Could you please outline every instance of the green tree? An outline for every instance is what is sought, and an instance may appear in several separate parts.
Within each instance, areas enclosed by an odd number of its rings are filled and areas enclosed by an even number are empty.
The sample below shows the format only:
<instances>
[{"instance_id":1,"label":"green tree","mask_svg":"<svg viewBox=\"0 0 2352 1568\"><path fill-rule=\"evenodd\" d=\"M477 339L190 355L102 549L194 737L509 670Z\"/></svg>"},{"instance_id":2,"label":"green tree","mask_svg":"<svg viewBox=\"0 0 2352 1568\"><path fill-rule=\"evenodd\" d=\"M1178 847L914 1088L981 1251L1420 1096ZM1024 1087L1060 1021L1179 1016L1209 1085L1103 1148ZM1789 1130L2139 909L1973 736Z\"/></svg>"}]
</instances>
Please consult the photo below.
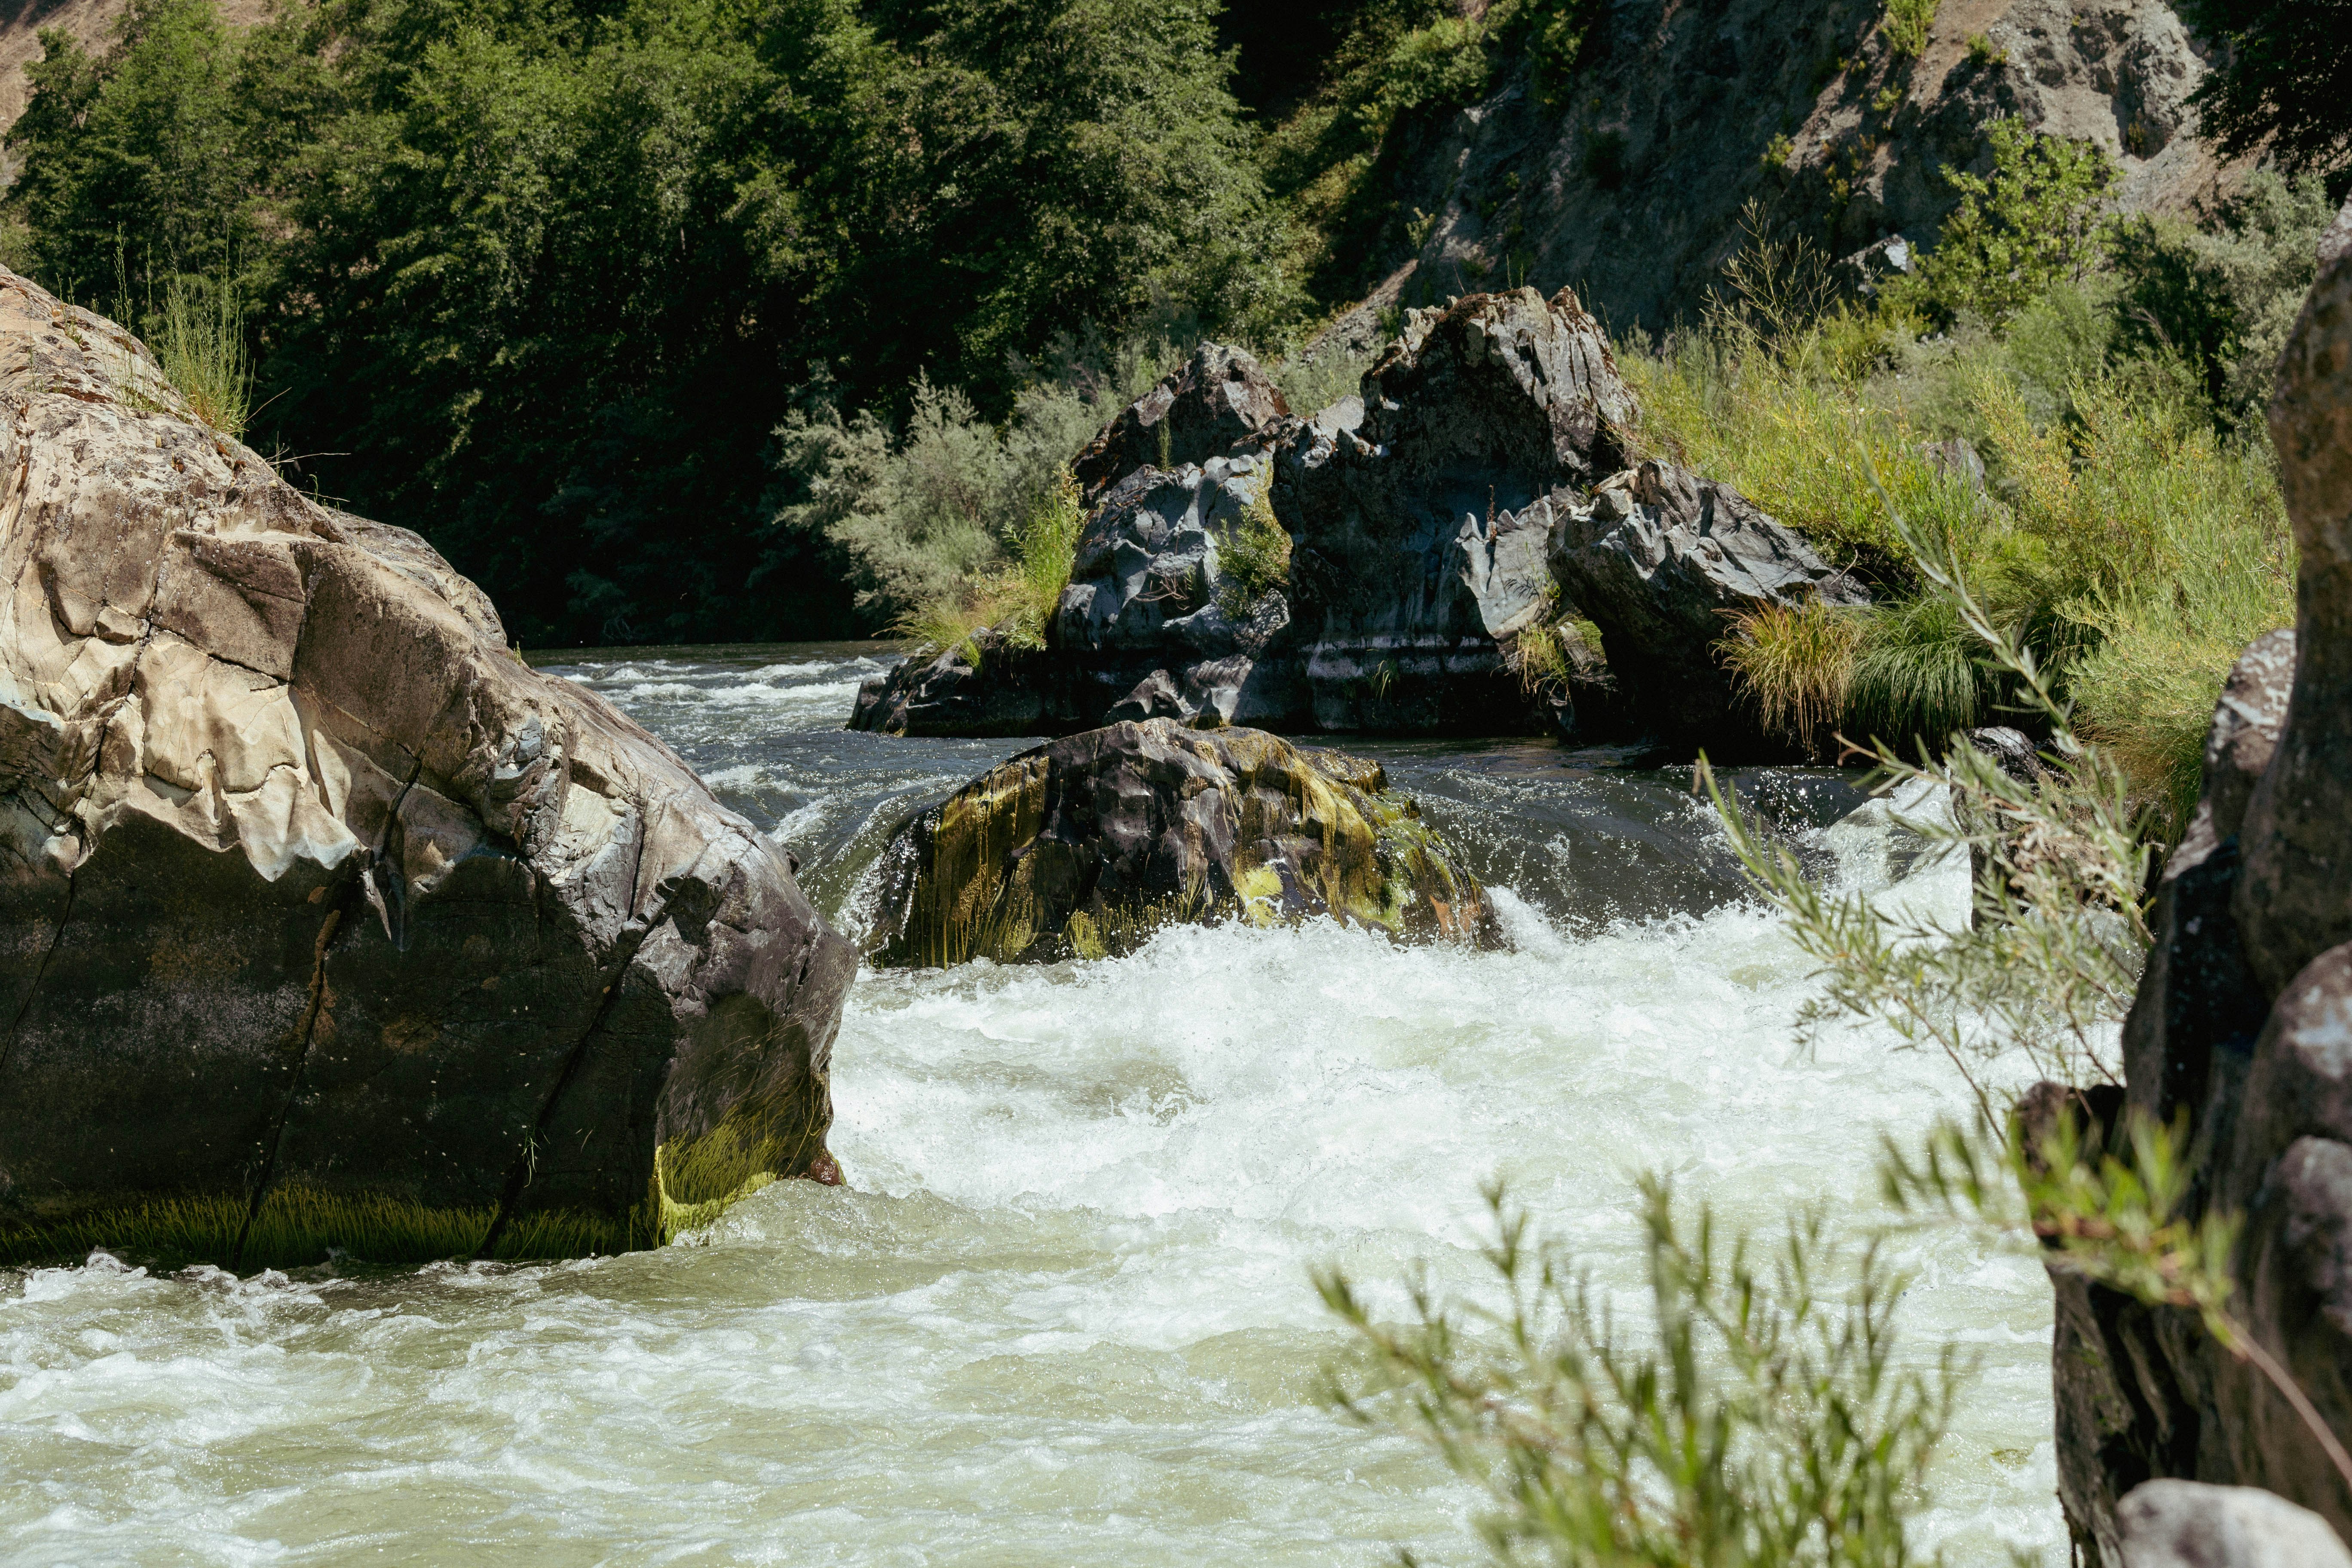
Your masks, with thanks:
<instances>
[{"instance_id":1,"label":"green tree","mask_svg":"<svg viewBox=\"0 0 2352 1568\"><path fill-rule=\"evenodd\" d=\"M848 630L853 607L836 542L776 517L787 499L770 434L817 366L846 408L897 425L919 376L969 396L979 418L1002 421L1057 337L1091 321L1116 338L1145 315L1184 315L1227 335L1268 331L1289 299L1208 0L321 0L240 37L220 26L207 0L139 0L103 51L83 52L54 35L11 145L26 173L7 201L44 281L88 298L115 277L117 246L161 298L172 275L236 272L259 366L257 441L294 455L289 472L359 510L418 528L487 588L527 642L823 636Z\"/></svg>"},{"instance_id":2,"label":"green tree","mask_svg":"<svg viewBox=\"0 0 2352 1568\"><path fill-rule=\"evenodd\" d=\"M237 47L208 0L136 0L116 22L105 55L94 58L61 28L40 33L45 57L28 67L28 109L5 139L25 167L8 199L33 231L35 264L57 291L91 302L115 284L117 246L128 249L127 265L145 275L225 269L250 231L245 216L257 174L236 94Z\"/></svg>"},{"instance_id":3,"label":"green tree","mask_svg":"<svg viewBox=\"0 0 2352 1568\"><path fill-rule=\"evenodd\" d=\"M2352 4L2345 0L2183 0L2179 10L2194 29L2223 46L2189 102L2200 111L2200 131L2230 158L2264 148L2291 168L2328 172L2352 163Z\"/></svg>"},{"instance_id":4,"label":"green tree","mask_svg":"<svg viewBox=\"0 0 2352 1568\"><path fill-rule=\"evenodd\" d=\"M1944 176L1962 195L1958 206L1944 220L1934 253L1922 258L1917 273L1896 302L1923 307L1946 321L1966 310L1999 325L2062 280L2079 280L2098 267L2103 256L2102 210L2119 173L2112 159L2095 144L2029 131L2014 117L1996 119L1986 127L1993 167L1987 176L1947 168Z\"/></svg>"}]
</instances>

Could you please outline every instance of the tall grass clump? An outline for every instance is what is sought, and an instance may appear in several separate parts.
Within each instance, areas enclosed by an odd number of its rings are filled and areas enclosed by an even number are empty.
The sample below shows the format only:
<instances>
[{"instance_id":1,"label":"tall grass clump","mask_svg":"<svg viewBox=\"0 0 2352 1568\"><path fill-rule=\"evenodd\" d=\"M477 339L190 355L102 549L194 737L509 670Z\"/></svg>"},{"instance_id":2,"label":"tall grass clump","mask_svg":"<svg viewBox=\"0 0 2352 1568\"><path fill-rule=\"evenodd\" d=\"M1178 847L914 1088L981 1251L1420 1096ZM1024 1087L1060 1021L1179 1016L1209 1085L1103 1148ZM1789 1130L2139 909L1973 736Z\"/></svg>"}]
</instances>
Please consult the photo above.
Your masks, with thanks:
<instances>
[{"instance_id":1,"label":"tall grass clump","mask_svg":"<svg viewBox=\"0 0 2352 1568\"><path fill-rule=\"evenodd\" d=\"M1942 595L1925 594L1891 605L1871 616L1858 645L1842 721L1855 742L1883 740L1908 753L1989 721L1992 709L1990 677L1958 613Z\"/></svg>"},{"instance_id":2,"label":"tall grass clump","mask_svg":"<svg viewBox=\"0 0 2352 1568\"><path fill-rule=\"evenodd\" d=\"M181 394L193 416L232 440L243 437L252 413L253 372L246 340L243 315L235 289L229 282L175 277L167 285L161 310L152 318L146 338L167 380Z\"/></svg>"},{"instance_id":3,"label":"tall grass clump","mask_svg":"<svg viewBox=\"0 0 2352 1568\"><path fill-rule=\"evenodd\" d=\"M1874 1247L1839 1238L1818 1208L1798 1215L1770 1243L1719 1235L1708 1210L1678 1215L1668 1184L1654 1175L1642 1181L1640 1214L1648 1290L1641 1310L1620 1316L1566 1247L1537 1236L1526 1213L1488 1189L1496 1237L1481 1249L1496 1287L1485 1299L1439 1300L1423 1280L1411 1281L1406 1320L1386 1322L1342 1273L1327 1271L1317 1280L1328 1307L1355 1331L1366 1372L1332 1384L1333 1403L1365 1426L1402 1426L1424 1436L1456 1472L1487 1491L1490 1506L1475 1527L1498 1561L1586 1565L1890 1568L1934 1560L1913 1534L1927 1468L1951 1421L1965 1365L1948 1345L1929 1371L1907 1369L1895 1320L1904 1284Z\"/></svg>"},{"instance_id":4,"label":"tall grass clump","mask_svg":"<svg viewBox=\"0 0 2352 1568\"><path fill-rule=\"evenodd\" d=\"M1794 605L1771 605L1734 616L1735 635L1724 642L1724 662L1754 700L1765 729L1791 737L1806 753L1814 753L1845 711L1857 651L1865 633L1864 617L1851 609L1811 600Z\"/></svg>"},{"instance_id":5,"label":"tall grass clump","mask_svg":"<svg viewBox=\"0 0 2352 1568\"><path fill-rule=\"evenodd\" d=\"M1293 541L1276 518L1268 492L1263 492L1250 504L1240 524L1218 550L1217 603L1235 621L1246 620L1266 597L1288 588Z\"/></svg>"}]
</instances>

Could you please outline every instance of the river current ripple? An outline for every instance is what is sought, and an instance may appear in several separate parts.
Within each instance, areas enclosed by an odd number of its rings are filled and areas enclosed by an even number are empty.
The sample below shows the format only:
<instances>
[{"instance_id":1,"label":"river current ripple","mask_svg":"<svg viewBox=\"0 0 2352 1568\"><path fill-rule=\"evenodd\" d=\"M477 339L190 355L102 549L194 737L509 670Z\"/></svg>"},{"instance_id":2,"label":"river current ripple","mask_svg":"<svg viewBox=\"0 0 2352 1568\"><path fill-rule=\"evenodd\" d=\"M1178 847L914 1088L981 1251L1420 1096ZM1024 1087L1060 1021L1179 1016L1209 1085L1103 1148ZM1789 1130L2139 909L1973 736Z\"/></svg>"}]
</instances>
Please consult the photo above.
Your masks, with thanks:
<instances>
[{"instance_id":1,"label":"river current ripple","mask_svg":"<svg viewBox=\"0 0 2352 1568\"><path fill-rule=\"evenodd\" d=\"M837 1152L851 1185L774 1184L698 1237L655 1252L560 1265L155 1277L100 1255L78 1268L0 1272L0 1563L209 1563L1379 1564L1407 1545L1434 1564L1481 1561L1466 1528L1478 1500L1411 1441L1346 1426L1318 1404L1318 1371L1348 1348L1314 1298L1309 1266L1333 1262L1376 1284L1425 1263L1440 1284L1475 1282L1481 1180L1501 1174L1628 1304L1641 1283L1632 1179L1655 1168L1737 1223L1765 1227L1808 1201L1867 1211L1874 1142L1964 1106L1949 1068L1860 1031L1794 1042L1808 963L1751 900L1685 771L1638 772L1608 754L1511 742L1363 742L1497 890L1513 952L1404 949L1339 927L1174 929L1122 960L859 975L836 1047ZM819 906L842 913L891 826L1021 744L888 739L841 731L856 683L889 658L866 645L590 652L546 667L601 691L676 747L734 807L793 848ZM2063 1561L2049 1427L2049 1296L2035 1261L1959 1232L1906 1236L1907 1342L1921 1362L1957 1339L1979 1363L1938 1471L1927 1531L1958 1563L2005 1563L2011 1544ZM1764 769L1737 781L1828 879L1949 910L1966 896L1964 869L1916 857L1834 773Z\"/></svg>"}]
</instances>

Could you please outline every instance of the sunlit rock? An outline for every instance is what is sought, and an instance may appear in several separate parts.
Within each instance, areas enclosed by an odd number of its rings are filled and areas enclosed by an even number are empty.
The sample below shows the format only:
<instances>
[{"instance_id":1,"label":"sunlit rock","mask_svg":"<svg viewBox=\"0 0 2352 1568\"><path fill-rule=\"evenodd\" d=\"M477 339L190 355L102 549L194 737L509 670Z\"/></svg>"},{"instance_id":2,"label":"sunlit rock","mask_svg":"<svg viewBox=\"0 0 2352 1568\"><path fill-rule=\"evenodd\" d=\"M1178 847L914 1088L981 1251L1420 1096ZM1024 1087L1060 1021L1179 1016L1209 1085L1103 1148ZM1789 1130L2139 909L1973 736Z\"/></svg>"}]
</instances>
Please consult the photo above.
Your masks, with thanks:
<instances>
[{"instance_id":1,"label":"sunlit rock","mask_svg":"<svg viewBox=\"0 0 2352 1568\"><path fill-rule=\"evenodd\" d=\"M802 895L777 847L719 803L672 752L597 696L522 665L488 600L415 535L329 509L299 495L255 453L193 419L143 347L117 326L0 272L0 1257L81 1256L95 1245L243 1264L316 1262L335 1247L372 1258L586 1252L648 1242L776 1176L830 1175L828 1058L855 956Z\"/></svg>"}]
</instances>

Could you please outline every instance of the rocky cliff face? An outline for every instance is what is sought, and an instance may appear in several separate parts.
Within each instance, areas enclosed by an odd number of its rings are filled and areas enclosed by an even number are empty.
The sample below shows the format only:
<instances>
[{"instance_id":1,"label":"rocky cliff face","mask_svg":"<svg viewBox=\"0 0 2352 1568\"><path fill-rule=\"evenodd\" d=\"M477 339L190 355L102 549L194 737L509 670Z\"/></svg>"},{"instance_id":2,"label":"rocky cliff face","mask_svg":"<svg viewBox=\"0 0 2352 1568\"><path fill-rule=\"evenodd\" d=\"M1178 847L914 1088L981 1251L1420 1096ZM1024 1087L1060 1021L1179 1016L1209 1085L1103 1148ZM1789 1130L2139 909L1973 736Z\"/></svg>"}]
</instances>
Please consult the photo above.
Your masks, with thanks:
<instances>
[{"instance_id":1,"label":"rocky cliff face","mask_svg":"<svg viewBox=\"0 0 2352 1568\"><path fill-rule=\"evenodd\" d=\"M2229 680L2207 748L2205 793L2188 837L2168 864L2152 919L2158 942L2125 1032L2127 1098L2094 1102L2110 1119L2127 1106L2166 1121L2187 1115L2200 1150L2196 1202L2243 1216L2232 1309L2339 1432L2352 1431L2352 207L2322 242L2321 270L2282 363L2271 425L2301 558L2296 629L2253 644ZM2352 1537L2352 1496L2294 1410L2257 1370L2213 1347L2185 1310L2147 1308L2060 1275L2055 1371L2063 1499L2077 1535L2119 1563L2117 1500L2151 1476L2258 1485L2312 1509Z\"/></svg>"},{"instance_id":2,"label":"rocky cliff face","mask_svg":"<svg viewBox=\"0 0 2352 1568\"><path fill-rule=\"evenodd\" d=\"M0 271L0 1256L73 1252L192 1214L205 1222L180 1243L217 1261L312 1262L351 1215L396 1213L392 1255L597 1249L656 1237L775 1176L828 1174L829 1052L855 957L803 897L778 850L717 800L670 751L593 694L522 666L488 601L415 535L314 505L251 451L192 419L142 347L117 326ZM278 1213L296 1200L325 1230ZM258 1235L295 1239L247 1252Z\"/></svg>"},{"instance_id":3,"label":"rocky cliff face","mask_svg":"<svg viewBox=\"0 0 2352 1568\"><path fill-rule=\"evenodd\" d=\"M1743 204L1760 199L1774 221L1824 242L1834 258L1855 253L1893 234L1925 246L1957 200L1940 168L1989 169L1982 128L1993 117L2016 115L2031 129L2094 141L2118 159L2126 208L2177 211L2212 195L2230 176L2196 138L2185 100L2202 77L2205 48L2161 0L1943 0L1918 59L1897 57L1879 26L1885 6L1847 0L1795 7L1743 0L1689 6L1646 1L1605 8L1566 96L1550 100L1523 72L1485 102L1422 130L1393 164L1390 195L1400 211L1428 214L1428 231L1335 332L1362 348L1376 343L1382 310L1470 292L1507 273L1551 288L1569 283L1617 330L1696 318L1738 236Z\"/></svg>"}]
</instances>

